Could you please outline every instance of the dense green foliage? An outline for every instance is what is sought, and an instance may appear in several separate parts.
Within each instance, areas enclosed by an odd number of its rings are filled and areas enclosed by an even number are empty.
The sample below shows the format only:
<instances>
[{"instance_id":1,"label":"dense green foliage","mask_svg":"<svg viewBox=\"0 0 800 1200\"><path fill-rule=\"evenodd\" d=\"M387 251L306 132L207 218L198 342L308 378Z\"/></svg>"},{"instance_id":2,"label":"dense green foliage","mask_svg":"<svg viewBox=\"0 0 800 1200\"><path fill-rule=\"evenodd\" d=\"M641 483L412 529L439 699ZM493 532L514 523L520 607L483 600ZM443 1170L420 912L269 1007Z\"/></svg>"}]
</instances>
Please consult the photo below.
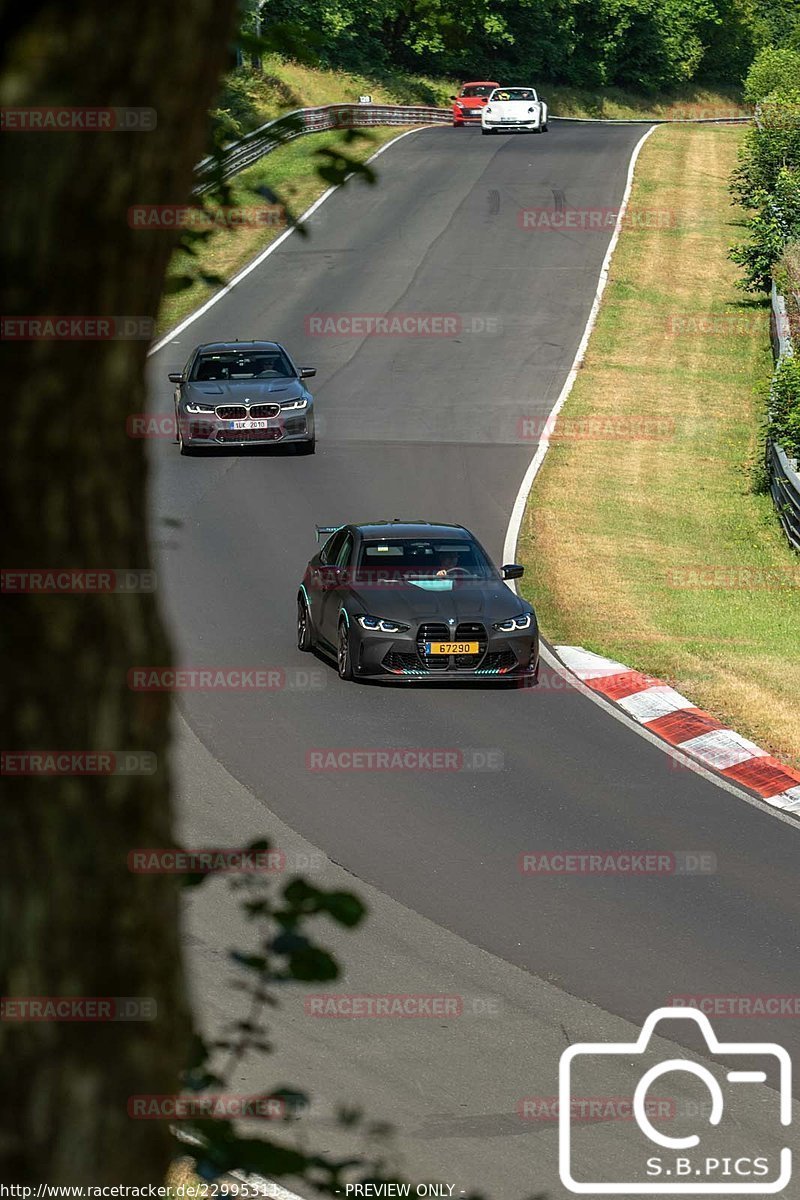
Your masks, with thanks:
<instances>
[{"instance_id":1,"label":"dense green foliage","mask_svg":"<svg viewBox=\"0 0 800 1200\"><path fill-rule=\"evenodd\" d=\"M774 268L787 244L800 238L800 170L794 169L780 168L773 189L757 188L750 193L749 203L753 211L747 222L748 240L731 250L731 258L745 271L742 285L748 292L767 292L771 286Z\"/></svg>"},{"instance_id":2,"label":"dense green foliage","mask_svg":"<svg viewBox=\"0 0 800 1200\"><path fill-rule=\"evenodd\" d=\"M744 86L745 99L755 104L777 89L794 84L800 85L800 48L767 46L759 53L749 69Z\"/></svg>"},{"instance_id":3,"label":"dense green foliage","mask_svg":"<svg viewBox=\"0 0 800 1200\"><path fill-rule=\"evenodd\" d=\"M746 223L748 239L731 250L731 258L743 268L742 288L757 293L770 290L774 279L787 294L791 339L797 347L797 293L800 289L800 40L795 27L787 47L764 47L751 65L744 86L744 95L757 106L758 120L748 132L730 188L735 199L751 211ZM768 438L782 446L791 457L800 458L800 358L788 355L779 361L770 387L766 430Z\"/></svg>"},{"instance_id":4,"label":"dense green foliage","mask_svg":"<svg viewBox=\"0 0 800 1200\"><path fill-rule=\"evenodd\" d=\"M767 47L761 51L752 64L744 84L745 95L758 106L758 120L748 132L731 185L733 197L752 212L747 221L748 239L731 251L731 258L743 268L742 286L753 293L769 290L776 264L787 246L800 238L800 49Z\"/></svg>"},{"instance_id":5,"label":"dense green foliage","mask_svg":"<svg viewBox=\"0 0 800 1200\"><path fill-rule=\"evenodd\" d=\"M447 0L265 0L261 7L262 27L290 25L316 49L324 66L355 70L411 70L473 78L530 79L588 87L618 86L650 91L699 79L739 83L759 49L775 45L800 45L800 0L503 0L463 0L457 7Z\"/></svg>"},{"instance_id":6,"label":"dense green foliage","mask_svg":"<svg viewBox=\"0 0 800 1200\"><path fill-rule=\"evenodd\" d=\"M790 457L800 461L800 358L792 356L781 360L776 370L771 389L769 408L769 436L784 449Z\"/></svg>"}]
</instances>

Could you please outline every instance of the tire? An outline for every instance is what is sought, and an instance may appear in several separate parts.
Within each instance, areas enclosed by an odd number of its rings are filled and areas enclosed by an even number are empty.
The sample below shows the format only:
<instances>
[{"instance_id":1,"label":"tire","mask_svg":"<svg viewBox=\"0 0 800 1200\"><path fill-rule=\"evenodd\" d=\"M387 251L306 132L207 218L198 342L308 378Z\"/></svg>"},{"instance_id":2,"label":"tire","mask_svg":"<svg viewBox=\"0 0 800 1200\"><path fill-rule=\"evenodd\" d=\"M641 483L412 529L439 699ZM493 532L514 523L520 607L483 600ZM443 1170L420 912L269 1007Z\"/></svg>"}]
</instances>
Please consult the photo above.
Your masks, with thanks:
<instances>
[{"instance_id":1,"label":"tire","mask_svg":"<svg viewBox=\"0 0 800 1200\"><path fill-rule=\"evenodd\" d=\"M549 126L546 122L542 127L542 132L545 133L549 132Z\"/></svg>"},{"instance_id":2,"label":"tire","mask_svg":"<svg viewBox=\"0 0 800 1200\"><path fill-rule=\"evenodd\" d=\"M482 127L481 131L482 135L489 135L495 131L493 131Z\"/></svg>"},{"instance_id":3,"label":"tire","mask_svg":"<svg viewBox=\"0 0 800 1200\"><path fill-rule=\"evenodd\" d=\"M181 456L192 456L192 449L185 444L183 438L180 419L176 408L176 429L177 441L179 448L179 452Z\"/></svg>"},{"instance_id":4,"label":"tire","mask_svg":"<svg viewBox=\"0 0 800 1200\"><path fill-rule=\"evenodd\" d=\"M340 679L344 681L351 681L353 677L349 640L349 632L345 620L340 620L337 637L337 671Z\"/></svg>"},{"instance_id":5,"label":"tire","mask_svg":"<svg viewBox=\"0 0 800 1200\"><path fill-rule=\"evenodd\" d=\"M295 455L302 456L311 455L315 453L316 443L316 438L314 438L309 441L300 443L295 443L294 449Z\"/></svg>"},{"instance_id":6,"label":"tire","mask_svg":"<svg viewBox=\"0 0 800 1200\"><path fill-rule=\"evenodd\" d=\"M313 650L314 642L310 615L305 598L300 594L297 599L297 648L304 653Z\"/></svg>"}]
</instances>

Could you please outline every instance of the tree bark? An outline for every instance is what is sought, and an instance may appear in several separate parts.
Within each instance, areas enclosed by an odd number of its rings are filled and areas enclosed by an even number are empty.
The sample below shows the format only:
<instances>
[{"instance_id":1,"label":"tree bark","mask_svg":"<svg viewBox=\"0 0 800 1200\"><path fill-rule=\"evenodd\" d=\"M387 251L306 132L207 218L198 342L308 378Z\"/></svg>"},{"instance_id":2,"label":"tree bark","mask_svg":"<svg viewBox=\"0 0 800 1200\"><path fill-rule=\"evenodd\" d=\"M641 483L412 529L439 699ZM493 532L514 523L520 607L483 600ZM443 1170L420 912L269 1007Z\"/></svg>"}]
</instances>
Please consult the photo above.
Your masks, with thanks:
<instances>
[{"instance_id":1,"label":"tree bark","mask_svg":"<svg viewBox=\"0 0 800 1200\"><path fill-rule=\"evenodd\" d=\"M131 1094L176 1092L191 1028L180 958L177 884L167 877L131 875L125 862L131 848L170 845L172 834L168 765L168 696L129 692L126 676L130 666L169 663L169 649L155 594L2 595L9 703L3 733L8 750L134 750L155 752L158 770L143 776L8 778L0 814L0 991L3 996L151 997L157 1004L156 1020L83 1024L0 1020L0 1179L85 1184L161 1182L170 1155L166 1122L129 1120L126 1103ZM173 237L129 228L126 212L131 204L187 202L193 165L207 149L207 111L231 52L236 0L41 3L30 0L0 8L0 102L4 106L142 106L157 110L157 128L149 132L7 132L0 141L3 186L2 315L155 316ZM5 568L148 568L144 443L126 436L126 417L145 408L146 341L2 341L5 480L0 494L7 543Z\"/></svg>"}]
</instances>

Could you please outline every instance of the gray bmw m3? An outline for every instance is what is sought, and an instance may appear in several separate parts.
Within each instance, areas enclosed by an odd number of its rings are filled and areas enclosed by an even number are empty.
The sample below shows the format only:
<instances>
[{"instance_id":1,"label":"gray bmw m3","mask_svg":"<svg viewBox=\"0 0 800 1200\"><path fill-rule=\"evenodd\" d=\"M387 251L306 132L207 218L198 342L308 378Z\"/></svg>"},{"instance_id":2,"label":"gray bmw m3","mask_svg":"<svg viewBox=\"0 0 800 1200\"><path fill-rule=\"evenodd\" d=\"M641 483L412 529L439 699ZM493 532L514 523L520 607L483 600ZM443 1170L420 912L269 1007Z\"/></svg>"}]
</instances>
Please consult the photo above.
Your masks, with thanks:
<instances>
[{"instance_id":1,"label":"gray bmw m3","mask_svg":"<svg viewBox=\"0 0 800 1200\"><path fill-rule=\"evenodd\" d=\"M317 537L325 539L321 550L310 560L297 597L297 645L303 651L317 650L335 661L341 679L537 683L539 665L539 637L535 611L504 582L522 576L524 567L511 563L498 570L473 535L461 525L387 522L317 528Z\"/></svg>"},{"instance_id":2,"label":"gray bmw m3","mask_svg":"<svg viewBox=\"0 0 800 1200\"><path fill-rule=\"evenodd\" d=\"M178 444L183 455L200 449L285 444L293 446L296 453L313 454L315 449L314 399L301 380L316 374L316 368L296 366L284 348L276 342L259 341L201 344L192 353L182 372L168 375L175 385L174 400Z\"/></svg>"}]
</instances>

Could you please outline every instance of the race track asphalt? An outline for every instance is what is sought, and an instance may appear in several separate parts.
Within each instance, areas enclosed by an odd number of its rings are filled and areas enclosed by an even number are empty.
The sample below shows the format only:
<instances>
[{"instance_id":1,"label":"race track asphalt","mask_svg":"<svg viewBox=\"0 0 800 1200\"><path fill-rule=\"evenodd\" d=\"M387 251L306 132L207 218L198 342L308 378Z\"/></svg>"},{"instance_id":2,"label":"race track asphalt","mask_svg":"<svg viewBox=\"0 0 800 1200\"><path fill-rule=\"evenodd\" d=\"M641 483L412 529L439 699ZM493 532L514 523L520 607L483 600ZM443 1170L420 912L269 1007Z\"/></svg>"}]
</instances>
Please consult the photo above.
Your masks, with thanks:
<instances>
[{"instance_id":1,"label":"race track asphalt","mask_svg":"<svg viewBox=\"0 0 800 1200\"><path fill-rule=\"evenodd\" d=\"M315 546L314 525L398 517L460 522L471 528L499 561L511 507L537 442L520 436L520 420L546 416L561 388L585 326L611 230L530 230L520 227L520 209L614 208L622 197L629 160L641 126L553 125L548 136L481 137L478 131L435 128L406 136L378 159L379 186L350 185L329 198L310 219L310 239L293 234L259 268L151 359L153 410L172 410L167 372L180 369L195 343L233 338L274 338L285 343L297 361L317 365L318 453L303 459L277 451L184 458L167 442L152 443L152 518L162 599L182 665L265 666L311 671L313 687L239 694L185 693L179 699L188 723L217 760L282 819L352 874L472 944L633 1022L677 994L789 994L797 990L799 907L795 831L690 771L674 771L667 756L573 691L554 686L546 669L539 690L383 687L340 683L332 667L295 649L294 606L298 583ZM592 850L705 850L717 855L717 873L696 877L522 877L517 865L523 851ZM309 750L348 747L471 748L502 756L502 769L486 771L314 772L305 767ZM307 319L327 313L445 313L464 317L454 337L311 336ZM724 1034L800 1046L797 1020L725 1021ZM236 814L231 814L228 844L237 845Z\"/></svg>"}]
</instances>

